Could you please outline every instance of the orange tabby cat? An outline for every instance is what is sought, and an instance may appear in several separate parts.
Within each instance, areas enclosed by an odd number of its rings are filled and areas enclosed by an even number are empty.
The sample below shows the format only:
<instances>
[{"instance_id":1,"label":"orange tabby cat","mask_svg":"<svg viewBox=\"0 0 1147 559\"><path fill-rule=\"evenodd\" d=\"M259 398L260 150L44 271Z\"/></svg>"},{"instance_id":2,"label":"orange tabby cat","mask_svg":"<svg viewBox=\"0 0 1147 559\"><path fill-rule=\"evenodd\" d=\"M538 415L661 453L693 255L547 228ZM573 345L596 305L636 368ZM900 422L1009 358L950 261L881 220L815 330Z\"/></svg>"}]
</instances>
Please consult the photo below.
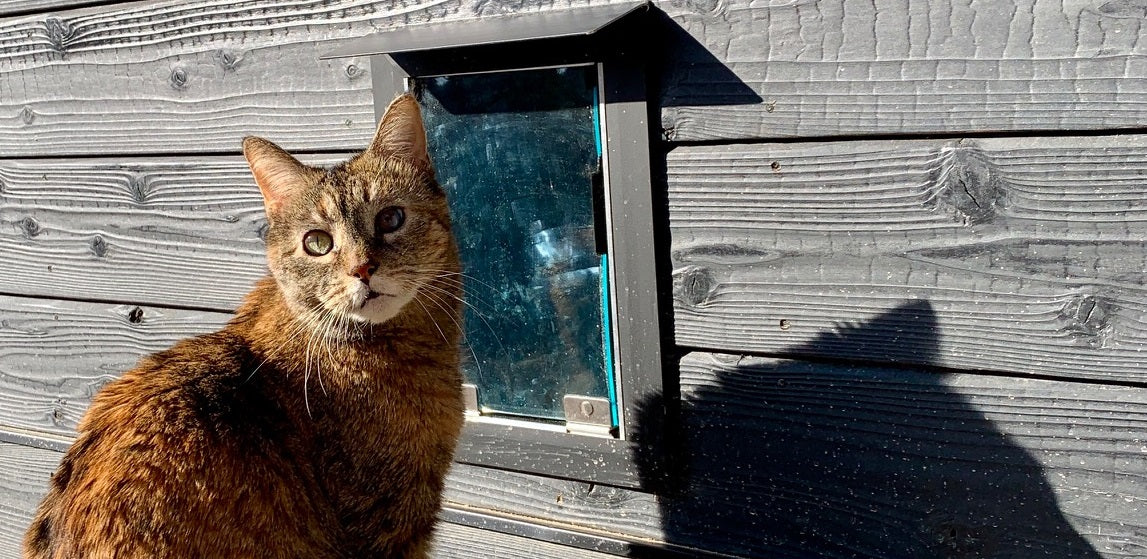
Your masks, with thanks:
<instances>
[{"instance_id":1,"label":"orange tabby cat","mask_svg":"<svg viewBox=\"0 0 1147 559\"><path fill-rule=\"evenodd\" d=\"M97 394L25 538L25 558L115 557L120 558L424 557L463 416L458 363L459 266L444 194L434 179L418 104L408 95L391 103L368 150L329 170L307 167L265 139L246 138L243 149L263 196L270 226L266 238L270 276L259 282L230 323L221 331L184 341L154 355Z\"/></svg>"}]
</instances>

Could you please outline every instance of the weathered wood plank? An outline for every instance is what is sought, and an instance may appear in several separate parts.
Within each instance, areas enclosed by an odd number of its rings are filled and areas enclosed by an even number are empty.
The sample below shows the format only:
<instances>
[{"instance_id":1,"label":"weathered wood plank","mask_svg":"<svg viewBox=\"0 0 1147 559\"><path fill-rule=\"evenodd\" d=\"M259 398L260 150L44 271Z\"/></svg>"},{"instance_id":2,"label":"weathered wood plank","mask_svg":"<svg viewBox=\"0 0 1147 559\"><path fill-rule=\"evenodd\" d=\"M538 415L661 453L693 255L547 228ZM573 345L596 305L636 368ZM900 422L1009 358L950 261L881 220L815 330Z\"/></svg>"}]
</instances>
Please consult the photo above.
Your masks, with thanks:
<instances>
[{"instance_id":1,"label":"weathered wood plank","mask_svg":"<svg viewBox=\"0 0 1147 559\"><path fill-rule=\"evenodd\" d=\"M70 437L97 389L131 368L145 354L164 349L180 339L218 329L230 318L229 314L139 307L31 299L0 296L0 425Z\"/></svg>"},{"instance_id":2,"label":"weathered wood plank","mask_svg":"<svg viewBox=\"0 0 1147 559\"><path fill-rule=\"evenodd\" d=\"M0 0L0 17L18 14L28 14L73 8L96 3L100 3L103 0Z\"/></svg>"},{"instance_id":3,"label":"weathered wood plank","mask_svg":"<svg viewBox=\"0 0 1147 559\"><path fill-rule=\"evenodd\" d=\"M1147 136L957 141L858 142L681 148L668 155L677 342L692 347L775 353L799 351L829 356L1113 380L1144 381L1141 355L1147 330L1147 193L1140 187L1147 174ZM808 347L808 342L847 323L868 319L906 300L930 300L939 337L928 361L896 335L900 324L888 323L854 348L835 343Z\"/></svg>"},{"instance_id":4,"label":"weathered wood plank","mask_svg":"<svg viewBox=\"0 0 1147 559\"><path fill-rule=\"evenodd\" d=\"M281 142L289 149L342 150L366 144L375 126L367 59L318 60L342 39L355 38L378 30L433 20L472 18L511 12L566 8L590 2L578 0L535 0L503 8L475 0L430 0L413 3L349 0L333 2L283 0L238 5L220 0L201 0L194 2L136 3L0 21L0 156L9 157L76 154L237 152L243 135L262 135Z\"/></svg>"},{"instance_id":5,"label":"weathered wood plank","mask_svg":"<svg viewBox=\"0 0 1147 559\"><path fill-rule=\"evenodd\" d=\"M660 100L667 137L674 140L996 130L1076 130L1138 127L1147 117L1147 66L1140 13L1120 2L1035 3L1026 11L1004 3L974 2L954 10L945 2L886 1L867 8L846 1L765 3L738 0L714 5L660 3L675 19L666 35ZM361 0L334 2L278 2L236 7L216 0L110 6L0 21L0 155L33 155L236 151L238 138L251 133L281 138L290 148L341 149L367 140L373 122L367 60L318 61L317 56L342 40L381 29L435 20L483 17L511 11L561 9L587 2L536 0L509 8L471 0L436 1L407 5ZM973 27L977 32L950 32Z\"/></svg>"},{"instance_id":6,"label":"weathered wood plank","mask_svg":"<svg viewBox=\"0 0 1147 559\"><path fill-rule=\"evenodd\" d=\"M0 154L9 157L31 156L238 152L242 137L257 134L281 143L288 149L343 150L368 144L375 123L366 60L319 61L318 56L335 45L330 42L310 42L280 46L252 47L238 41L227 43L232 50L196 52L145 62L70 62L44 67L7 71L0 64Z\"/></svg>"},{"instance_id":7,"label":"weathered wood plank","mask_svg":"<svg viewBox=\"0 0 1147 559\"><path fill-rule=\"evenodd\" d=\"M924 553L938 533L959 550L983 541L1009 549L1014 542L965 517L981 509L992 519L1009 514L1063 516L1092 546L1114 556L1136 556L1138 508L1143 506L1143 429L1147 398L1142 389L968 375L945 376L901 371L692 355L681 364L686 443L675 460L693 459L685 493L657 498L640 493L458 465L449 477L448 503L604 532L714 550L798 558L807 543L788 527L817 514L820 530L811 535L827 556L843 556L835 546L858 542L884 556L960 556ZM101 323L87 316L102 310L93 304L63 303L29 313L44 316L40 321L3 319L6 337L0 347L13 349L0 362L0 372L23 388L0 387L0 394L27 394L29 386L67 384L70 358L47 355L45 348L90 345L126 355L124 361L168 343L145 330L164 324L171 339L213 328L203 318L182 326L171 311L135 324L120 309L102 308L107 317ZM49 400L1 407L4 424L54 433L69 433L95 387L123 369L110 361L91 382L81 381L66 405ZM1086 551L1061 524L1044 522L1014 531L1014 538L1034 538L1054 528L1050 557ZM933 330L903 325L905 343L922 349L932 346ZM880 319L827 339L850 346ZM1001 505L984 509L983 499L997 500L1000 494L1017 496ZM887 546L907 536L909 544L899 554ZM840 519L872 509L860 516L865 522L852 526ZM1043 489L1055 494L1062 508L1052 509ZM71 323L86 336L58 334ZM791 513L792 520L773 526L779 511ZM918 306L903 313L926 317L930 309ZM25 358L26 369L9 366L30 352L41 352ZM965 508L952 508L958 499L969 499ZM0 309L16 306L4 299ZM873 532L872 518L883 527ZM967 494L950 488L970 487ZM857 489L873 482L868 492Z\"/></svg>"},{"instance_id":8,"label":"weathered wood plank","mask_svg":"<svg viewBox=\"0 0 1147 559\"><path fill-rule=\"evenodd\" d=\"M257 279L265 274L264 246L261 237L266 223L261 198L242 157L166 159L0 161L0 279L0 293L121 301L162 306L186 306L232 310ZM304 157L309 164L330 164L343 156Z\"/></svg>"},{"instance_id":9,"label":"weathered wood plank","mask_svg":"<svg viewBox=\"0 0 1147 559\"><path fill-rule=\"evenodd\" d=\"M62 457L61 452L33 448L0 441L0 558L19 557L20 544L35 509L46 490L49 479ZM471 527L442 523L437 530L434 547L431 556L437 558L471 558L475 557L522 558L547 557L577 559L605 559L609 555L516 536L498 533Z\"/></svg>"},{"instance_id":10,"label":"weathered wood plank","mask_svg":"<svg viewBox=\"0 0 1147 559\"><path fill-rule=\"evenodd\" d=\"M46 492L49 480L59 463L63 453L55 451L33 448L6 442L0 442L0 557L14 559L20 557L20 544L36 507Z\"/></svg>"},{"instance_id":11,"label":"weathered wood plank","mask_svg":"<svg viewBox=\"0 0 1147 559\"><path fill-rule=\"evenodd\" d=\"M579 549L527 538L447 523L441 523L436 531L435 540L430 556L434 558L449 559L468 559L476 557L484 557L514 559L534 559L539 557L563 559L607 559L615 556L588 550Z\"/></svg>"},{"instance_id":12,"label":"weathered wood plank","mask_svg":"<svg viewBox=\"0 0 1147 559\"><path fill-rule=\"evenodd\" d=\"M694 353L681 360L684 430L689 489L677 498L664 500L662 514L667 541L701 541L727 552L767 557L1143 557L1147 552L1147 458L1144 434L1147 423L1147 389L971 375L949 375ZM863 335L863 325L848 335Z\"/></svg>"},{"instance_id":13,"label":"weathered wood plank","mask_svg":"<svg viewBox=\"0 0 1147 559\"><path fill-rule=\"evenodd\" d=\"M648 493L576 481L556 479L491 469L464 464L455 464L449 475L444 497L447 505L464 509L488 511L513 517L538 519L550 524L565 525L626 538L660 541L661 537L659 510L656 497Z\"/></svg>"},{"instance_id":14,"label":"weathered wood plank","mask_svg":"<svg viewBox=\"0 0 1147 559\"><path fill-rule=\"evenodd\" d=\"M659 2L685 29L671 38L668 65L662 84L663 125L670 140L681 140L1013 130L1073 130L1141 127L1147 118L1147 27L1141 3L1113 0L1058 2L931 1L877 0L873 2L838 0L828 2L733 0L722 2Z\"/></svg>"}]
</instances>

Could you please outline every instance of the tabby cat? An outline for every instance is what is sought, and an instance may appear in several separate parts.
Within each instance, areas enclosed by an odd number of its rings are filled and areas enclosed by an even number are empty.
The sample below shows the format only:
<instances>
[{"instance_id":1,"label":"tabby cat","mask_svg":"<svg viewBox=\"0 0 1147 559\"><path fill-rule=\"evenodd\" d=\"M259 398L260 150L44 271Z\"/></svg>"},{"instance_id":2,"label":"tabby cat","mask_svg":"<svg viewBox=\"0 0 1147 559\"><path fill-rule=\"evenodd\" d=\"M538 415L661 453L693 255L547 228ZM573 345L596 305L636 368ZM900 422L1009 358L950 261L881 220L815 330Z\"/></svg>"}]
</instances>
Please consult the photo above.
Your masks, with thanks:
<instances>
[{"instance_id":1,"label":"tabby cat","mask_svg":"<svg viewBox=\"0 0 1147 559\"><path fill-rule=\"evenodd\" d=\"M270 276L258 282L228 326L144 358L138 366L100 391L80 424L78 438L64 458L24 540L26 558L208 558L424 557L440 504L441 490L463 419L458 356L461 283L445 195L435 180L418 105L411 96L401 96L390 105L368 150L329 170L305 166L268 140L245 138L244 152L263 196L269 224L266 240Z\"/></svg>"}]
</instances>

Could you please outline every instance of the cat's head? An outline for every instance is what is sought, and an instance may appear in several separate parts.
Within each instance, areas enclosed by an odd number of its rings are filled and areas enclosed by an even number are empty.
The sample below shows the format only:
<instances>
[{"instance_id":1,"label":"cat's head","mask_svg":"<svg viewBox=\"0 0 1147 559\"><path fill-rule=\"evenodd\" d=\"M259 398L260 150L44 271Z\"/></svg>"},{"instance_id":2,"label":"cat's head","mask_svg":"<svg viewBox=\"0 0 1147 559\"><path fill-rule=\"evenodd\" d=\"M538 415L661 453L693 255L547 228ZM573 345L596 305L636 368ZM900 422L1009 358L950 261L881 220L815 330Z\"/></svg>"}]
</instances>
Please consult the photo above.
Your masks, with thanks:
<instances>
[{"instance_id":1,"label":"cat's head","mask_svg":"<svg viewBox=\"0 0 1147 559\"><path fill-rule=\"evenodd\" d=\"M418 104L410 95L398 97L388 108L368 149L351 159L328 170L306 166L269 141L249 136L243 141L244 153L263 196L269 223L266 239L269 269L294 312L307 320L333 320L345 323L383 323L400 314L422 289L432 288L432 280L457 272L457 254L452 238L446 197L434 177Z\"/></svg>"}]
</instances>

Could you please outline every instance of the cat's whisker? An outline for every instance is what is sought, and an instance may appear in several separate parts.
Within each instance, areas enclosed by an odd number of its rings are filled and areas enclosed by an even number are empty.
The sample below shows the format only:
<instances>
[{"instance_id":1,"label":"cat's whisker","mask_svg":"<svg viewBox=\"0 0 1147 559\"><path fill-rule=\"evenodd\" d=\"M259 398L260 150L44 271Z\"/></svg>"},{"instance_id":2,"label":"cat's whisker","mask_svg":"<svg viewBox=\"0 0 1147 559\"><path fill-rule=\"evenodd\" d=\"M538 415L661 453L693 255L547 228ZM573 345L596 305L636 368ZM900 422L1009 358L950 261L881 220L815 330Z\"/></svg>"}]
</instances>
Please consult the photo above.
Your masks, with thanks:
<instances>
[{"instance_id":1,"label":"cat's whisker","mask_svg":"<svg viewBox=\"0 0 1147 559\"><path fill-rule=\"evenodd\" d=\"M497 294L500 291L489 284L474 277L461 272L450 272L442 270L428 269L424 269L420 272L433 274L430 279L442 282L448 285L461 288L467 300L471 300L479 302L488 307L495 307L490 302L480 297L481 293L473 287L470 283L474 283L486 288L491 293Z\"/></svg>"},{"instance_id":2,"label":"cat's whisker","mask_svg":"<svg viewBox=\"0 0 1147 559\"><path fill-rule=\"evenodd\" d=\"M490 323L485 315L479 311L476 307L469 303L464 299L449 291L429 284L424 284L425 287L447 296L452 297L476 314L491 333L498 344L502 352L507 358L509 363L513 362L508 351L502 342L497 332Z\"/></svg>"},{"instance_id":3,"label":"cat's whisker","mask_svg":"<svg viewBox=\"0 0 1147 559\"><path fill-rule=\"evenodd\" d=\"M475 366L478 370L479 377L483 374L480 362L472 345L467 337L464 329L459 321L451 313L449 308L431 294L418 290L416 292L415 301L420 294L426 296L428 300L442 310L446 315L456 326L461 336L461 340L469 350L474 360ZM429 315L437 328L438 324L433 320L433 316Z\"/></svg>"},{"instance_id":4,"label":"cat's whisker","mask_svg":"<svg viewBox=\"0 0 1147 559\"><path fill-rule=\"evenodd\" d=\"M475 276L459 271L440 270L432 269L426 269L423 271L439 274L437 277L446 277L457 276L481 285L497 293L498 288L475 277Z\"/></svg>"},{"instance_id":5,"label":"cat's whisker","mask_svg":"<svg viewBox=\"0 0 1147 559\"><path fill-rule=\"evenodd\" d=\"M436 321L433 316L421 301L415 296L412 300L420 306L426 314L439 333L442 338L444 342L449 342L443 331Z\"/></svg>"}]
</instances>

